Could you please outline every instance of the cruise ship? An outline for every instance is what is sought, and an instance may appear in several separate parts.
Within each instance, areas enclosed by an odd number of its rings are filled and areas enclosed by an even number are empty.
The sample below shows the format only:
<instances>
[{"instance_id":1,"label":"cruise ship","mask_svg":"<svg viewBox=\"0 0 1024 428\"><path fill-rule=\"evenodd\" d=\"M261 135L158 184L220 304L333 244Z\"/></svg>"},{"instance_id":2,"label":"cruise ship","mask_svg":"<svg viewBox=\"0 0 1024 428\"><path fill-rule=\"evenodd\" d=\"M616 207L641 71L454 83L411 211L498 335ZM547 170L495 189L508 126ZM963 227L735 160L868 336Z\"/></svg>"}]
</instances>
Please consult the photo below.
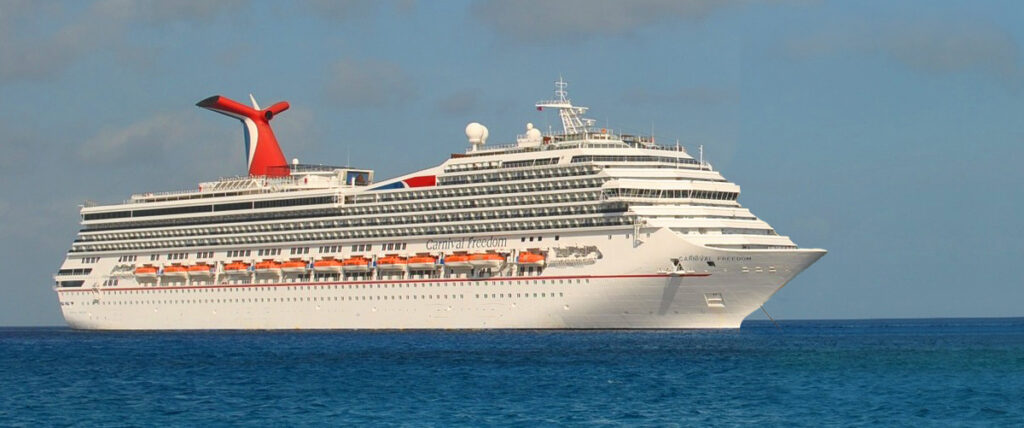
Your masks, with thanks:
<instances>
[{"instance_id":1,"label":"cruise ship","mask_svg":"<svg viewBox=\"0 0 1024 428\"><path fill-rule=\"evenodd\" d=\"M467 148L432 167L379 181L371 169L342 166L306 165L287 161L271 129L270 120L290 107L286 101L262 109L250 95L252 106L214 95L196 105L242 121L248 174L200 183L195 190L137 194L118 204L86 204L80 208L81 228L54 277L55 290L64 318L72 328L114 330L289 329L692 329L735 328L789 281L825 254L826 250L801 248L739 203L740 189L704 160L679 145L658 145L652 137L596 127L584 107L573 105L560 78L552 99L536 103L538 111L556 111L563 129L544 132L528 123L511 145L487 145L488 129L475 121L466 127Z\"/></svg>"}]
</instances>

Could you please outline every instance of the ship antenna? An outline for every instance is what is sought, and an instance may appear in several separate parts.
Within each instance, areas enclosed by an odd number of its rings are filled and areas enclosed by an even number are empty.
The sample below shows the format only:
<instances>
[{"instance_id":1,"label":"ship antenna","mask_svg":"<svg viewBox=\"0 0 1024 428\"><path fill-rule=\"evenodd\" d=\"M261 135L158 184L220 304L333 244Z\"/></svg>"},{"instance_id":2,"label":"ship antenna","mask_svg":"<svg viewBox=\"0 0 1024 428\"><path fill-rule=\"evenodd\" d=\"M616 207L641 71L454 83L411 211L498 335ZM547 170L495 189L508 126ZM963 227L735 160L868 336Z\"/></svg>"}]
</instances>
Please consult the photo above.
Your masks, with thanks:
<instances>
[{"instance_id":1,"label":"ship antenna","mask_svg":"<svg viewBox=\"0 0 1024 428\"><path fill-rule=\"evenodd\" d=\"M583 118L583 116L589 108L585 107L573 106L566 90L568 83L560 76L558 81L555 82L554 99L537 102L535 105L540 112L546 107L558 109L560 118L562 122L564 133L568 135L582 133L588 131L596 122L592 119Z\"/></svg>"},{"instance_id":2,"label":"ship antenna","mask_svg":"<svg viewBox=\"0 0 1024 428\"><path fill-rule=\"evenodd\" d=\"M567 84L560 73L559 80L555 82L556 87L555 91L556 99L561 102L568 103L569 101L566 90Z\"/></svg>"},{"instance_id":3,"label":"ship antenna","mask_svg":"<svg viewBox=\"0 0 1024 428\"><path fill-rule=\"evenodd\" d=\"M681 151L680 148L680 142L678 138L676 140L676 145L675 149L677 152ZM680 164L677 160L676 165L676 169L678 169L680 168Z\"/></svg>"},{"instance_id":4,"label":"ship antenna","mask_svg":"<svg viewBox=\"0 0 1024 428\"><path fill-rule=\"evenodd\" d=\"M699 145L699 159L700 170L704 170L704 153L703 144Z\"/></svg>"},{"instance_id":5,"label":"ship antenna","mask_svg":"<svg viewBox=\"0 0 1024 428\"><path fill-rule=\"evenodd\" d=\"M253 94L251 92L249 95L251 102L253 106L256 110L261 110L261 109L255 99Z\"/></svg>"}]
</instances>

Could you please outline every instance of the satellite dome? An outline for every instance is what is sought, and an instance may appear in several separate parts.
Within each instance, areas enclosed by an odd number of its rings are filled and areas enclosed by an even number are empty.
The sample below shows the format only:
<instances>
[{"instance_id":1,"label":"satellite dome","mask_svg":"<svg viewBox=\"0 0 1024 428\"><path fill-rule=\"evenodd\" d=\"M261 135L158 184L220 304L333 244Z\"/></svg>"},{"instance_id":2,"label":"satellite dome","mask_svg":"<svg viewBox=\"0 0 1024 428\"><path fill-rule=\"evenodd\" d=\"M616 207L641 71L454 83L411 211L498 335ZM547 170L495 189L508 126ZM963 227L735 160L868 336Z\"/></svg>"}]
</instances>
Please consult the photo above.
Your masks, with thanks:
<instances>
[{"instance_id":1,"label":"satellite dome","mask_svg":"<svg viewBox=\"0 0 1024 428\"><path fill-rule=\"evenodd\" d=\"M539 146L542 141L542 134L540 130L535 128L532 123L526 123L526 132L524 135L520 135L517 139L517 143L519 147L532 147Z\"/></svg>"},{"instance_id":2,"label":"satellite dome","mask_svg":"<svg viewBox=\"0 0 1024 428\"><path fill-rule=\"evenodd\" d=\"M489 134L488 129L483 125L476 122L472 122L466 126L465 132L470 144L474 146L485 144L487 138Z\"/></svg>"},{"instance_id":3,"label":"satellite dome","mask_svg":"<svg viewBox=\"0 0 1024 428\"><path fill-rule=\"evenodd\" d=\"M534 127L532 123L527 123L526 128L527 128L526 135L528 141L532 143L538 143L542 140L542 135L540 130Z\"/></svg>"}]
</instances>

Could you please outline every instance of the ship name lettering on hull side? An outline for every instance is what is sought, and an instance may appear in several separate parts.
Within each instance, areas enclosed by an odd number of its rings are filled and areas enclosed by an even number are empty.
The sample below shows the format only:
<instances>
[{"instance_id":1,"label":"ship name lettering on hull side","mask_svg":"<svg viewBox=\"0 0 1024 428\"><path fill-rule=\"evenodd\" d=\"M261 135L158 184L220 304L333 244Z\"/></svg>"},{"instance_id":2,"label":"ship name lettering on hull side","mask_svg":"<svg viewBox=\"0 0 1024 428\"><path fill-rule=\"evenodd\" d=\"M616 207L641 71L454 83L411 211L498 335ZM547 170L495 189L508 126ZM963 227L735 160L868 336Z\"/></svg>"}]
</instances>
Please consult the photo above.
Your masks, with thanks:
<instances>
[{"instance_id":1,"label":"ship name lettering on hull side","mask_svg":"<svg viewBox=\"0 0 1024 428\"><path fill-rule=\"evenodd\" d=\"M492 248L503 247L507 245L507 238L501 237L476 237L454 238L431 239L426 242L426 250L452 250Z\"/></svg>"},{"instance_id":2,"label":"ship name lettering on hull side","mask_svg":"<svg viewBox=\"0 0 1024 428\"><path fill-rule=\"evenodd\" d=\"M753 257L749 256L720 256L714 257L703 255L689 255L679 258L680 261L698 262L715 261L751 261Z\"/></svg>"}]
</instances>

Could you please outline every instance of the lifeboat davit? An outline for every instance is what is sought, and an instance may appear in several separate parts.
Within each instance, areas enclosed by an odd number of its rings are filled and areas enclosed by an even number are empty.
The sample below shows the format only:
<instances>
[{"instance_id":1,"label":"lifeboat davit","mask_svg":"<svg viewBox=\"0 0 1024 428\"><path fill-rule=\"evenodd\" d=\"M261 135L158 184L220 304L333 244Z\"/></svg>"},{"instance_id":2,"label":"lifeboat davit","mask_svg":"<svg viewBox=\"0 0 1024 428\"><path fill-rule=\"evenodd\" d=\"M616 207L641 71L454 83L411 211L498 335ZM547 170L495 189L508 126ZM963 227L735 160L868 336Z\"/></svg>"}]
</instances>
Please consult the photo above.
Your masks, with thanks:
<instances>
[{"instance_id":1,"label":"lifeboat davit","mask_svg":"<svg viewBox=\"0 0 1024 428\"><path fill-rule=\"evenodd\" d=\"M281 264L276 262L272 260L265 260L255 264L254 269L256 273L261 274L281 274Z\"/></svg>"},{"instance_id":2,"label":"lifeboat davit","mask_svg":"<svg viewBox=\"0 0 1024 428\"><path fill-rule=\"evenodd\" d=\"M408 263L408 261L405 257L393 256L384 256L386 257L379 258L377 263L377 267L382 270L404 270Z\"/></svg>"},{"instance_id":3,"label":"lifeboat davit","mask_svg":"<svg viewBox=\"0 0 1024 428\"><path fill-rule=\"evenodd\" d=\"M543 266L545 263L545 256L542 254L524 251L519 253L519 255L517 259L517 263L522 266Z\"/></svg>"},{"instance_id":4,"label":"lifeboat davit","mask_svg":"<svg viewBox=\"0 0 1024 428\"><path fill-rule=\"evenodd\" d=\"M501 266L505 261L505 257L496 253L484 253L482 254L474 254L470 256L469 262L473 267L482 268L496 268Z\"/></svg>"},{"instance_id":5,"label":"lifeboat davit","mask_svg":"<svg viewBox=\"0 0 1024 428\"><path fill-rule=\"evenodd\" d=\"M190 276L195 278L202 277L211 277L213 274L212 270L212 266L205 264L198 264L187 267L187 269Z\"/></svg>"},{"instance_id":6,"label":"lifeboat davit","mask_svg":"<svg viewBox=\"0 0 1024 428\"><path fill-rule=\"evenodd\" d=\"M304 273L308 270L308 266L306 262L301 260L292 260L281 263L281 270L286 273Z\"/></svg>"},{"instance_id":7,"label":"lifeboat davit","mask_svg":"<svg viewBox=\"0 0 1024 428\"><path fill-rule=\"evenodd\" d=\"M187 278L189 274L187 267L180 265L171 265L173 266L168 266L163 269L163 275L166 277L174 277Z\"/></svg>"},{"instance_id":8,"label":"lifeboat davit","mask_svg":"<svg viewBox=\"0 0 1024 428\"><path fill-rule=\"evenodd\" d=\"M434 269L437 263L437 259L432 256L424 255L426 256L413 256L408 259L408 264L409 268L413 270L417 270Z\"/></svg>"},{"instance_id":9,"label":"lifeboat davit","mask_svg":"<svg viewBox=\"0 0 1024 428\"><path fill-rule=\"evenodd\" d=\"M370 264L370 260L364 257L360 256L355 256L342 261L342 269L348 272L366 272L371 269Z\"/></svg>"},{"instance_id":10,"label":"lifeboat davit","mask_svg":"<svg viewBox=\"0 0 1024 428\"><path fill-rule=\"evenodd\" d=\"M224 272L228 275L248 275L248 269L250 265L246 263L236 261L236 262L229 263L224 266Z\"/></svg>"},{"instance_id":11,"label":"lifeboat davit","mask_svg":"<svg viewBox=\"0 0 1024 428\"><path fill-rule=\"evenodd\" d=\"M444 264L449 267L458 269L463 268L470 268L473 266L470 262L470 256L465 254L454 254L444 258Z\"/></svg>"},{"instance_id":12,"label":"lifeboat davit","mask_svg":"<svg viewBox=\"0 0 1024 428\"><path fill-rule=\"evenodd\" d=\"M342 261L332 259L322 259L314 262L313 267L314 271L324 273L341 273L343 264Z\"/></svg>"},{"instance_id":13,"label":"lifeboat davit","mask_svg":"<svg viewBox=\"0 0 1024 428\"><path fill-rule=\"evenodd\" d=\"M134 275L138 278L155 278L158 272L158 268L153 266L142 266L134 269Z\"/></svg>"}]
</instances>

